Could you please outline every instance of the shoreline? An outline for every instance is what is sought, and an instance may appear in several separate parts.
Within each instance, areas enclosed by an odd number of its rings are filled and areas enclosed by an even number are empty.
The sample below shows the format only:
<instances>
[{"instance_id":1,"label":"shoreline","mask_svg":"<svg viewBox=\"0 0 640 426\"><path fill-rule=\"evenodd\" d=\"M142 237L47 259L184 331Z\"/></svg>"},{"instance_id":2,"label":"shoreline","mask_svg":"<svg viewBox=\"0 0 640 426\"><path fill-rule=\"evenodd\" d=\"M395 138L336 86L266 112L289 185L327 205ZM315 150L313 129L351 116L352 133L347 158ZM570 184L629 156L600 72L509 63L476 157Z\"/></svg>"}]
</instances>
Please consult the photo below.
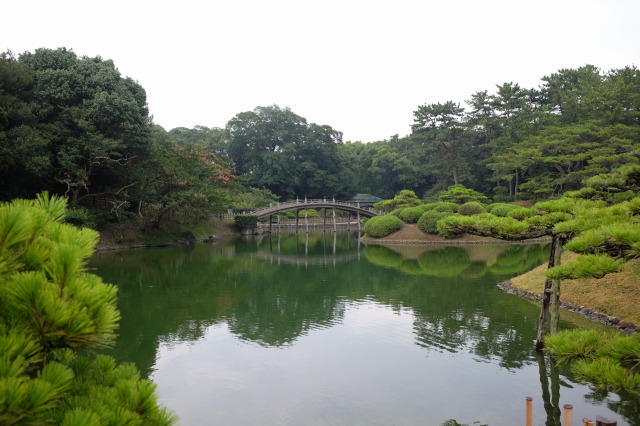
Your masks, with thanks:
<instances>
[{"instance_id":1,"label":"shoreline","mask_svg":"<svg viewBox=\"0 0 640 426\"><path fill-rule=\"evenodd\" d=\"M606 325L616 329L626 334L633 334L640 331L640 326L620 319L616 317L600 313L590 308L576 304L560 299L560 306L561 308L578 314L586 318ZM542 296L538 294L516 287L511 284L511 279L497 284L498 288L508 293L540 303L542 302Z\"/></svg>"},{"instance_id":2,"label":"shoreline","mask_svg":"<svg viewBox=\"0 0 640 426\"><path fill-rule=\"evenodd\" d=\"M460 245L497 245L516 244L523 245L549 242L550 238L542 238L520 241L512 241L466 235L456 239L445 239L441 237L420 232L417 235L413 229L406 229L405 232L397 232L381 239L376 239L364 237L360 238L361 243L388 245L439 245L443 246ZM640 326L623 320L617 317L600 313L588 307L572 303L561 299L560 304L561 308L578 314L588 319L609 326L627 334L632 334L640 332ZM226 233L194 241L176 240L167 242L152 244L111 245L98 243L95 248L95 252L141 249L159 247L180 247L199 242L212 243L218 239L238 235L236 234ZM542 302L542 295L513 286L512 279L496 284L500 290L538 303ZM409 236L414 237L420 235L421 239L406 238Z\"/></svg>"}]
</instances>

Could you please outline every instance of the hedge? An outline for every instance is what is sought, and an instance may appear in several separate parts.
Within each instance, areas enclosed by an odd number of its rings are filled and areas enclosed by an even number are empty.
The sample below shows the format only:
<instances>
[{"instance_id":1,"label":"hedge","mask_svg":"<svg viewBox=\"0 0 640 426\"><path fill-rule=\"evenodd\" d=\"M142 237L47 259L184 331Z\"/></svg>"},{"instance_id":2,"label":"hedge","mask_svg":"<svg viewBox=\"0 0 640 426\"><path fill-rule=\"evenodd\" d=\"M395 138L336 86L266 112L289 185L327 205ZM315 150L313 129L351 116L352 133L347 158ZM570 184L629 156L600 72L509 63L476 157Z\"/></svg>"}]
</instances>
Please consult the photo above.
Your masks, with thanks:
<instances>
[{"instance_id":1,"label":"hedge","mask_svg":"<svg viewBox=\"0 0 640 426\"><path fill-rule=\"evenodd\" d=\"M428 210L421 216L417 223L418 228L424 232L435 235L438 234L437 223L440 220L453 214L450 212L441 212L433 210Z\"/></svg>"},{"instance_id":2,"label":"hedge","mask_svg":"<svg viewBox=\"0 0 640 426\"><path fill-rule=\"evenodd\" d=\"M421 217L424 211L421 207L408 207L401 211L398 217L406 223L417 223Z\"/></svg>"},{"instance_id":3,"label":"hedge","mask_svg":"<svg viewBox=\"0 0 640 426\"><path fill-rule=\"evenodd\" d=\"M403 224L402 220L395 216L391 215L386 215L384 216L378 216L370 218L365 224L364 230L367 235L376 238L382 238L402 228Z\"/></svg>"},{"instance_id":4,"label":"hedge","mask_svg":"<svg viewBox=\"0 0 640 426\"><path fill-rule=\"evenodd\" d=\"M481 203L476 201L472 201L462 204L458 209L458 213L466 216L470 216L486 212L485 206Z\"/></svg>"},{"instance_id":5,"label":"hedge","mask_svg":"<svg viewBox=\"0 0 640 426\"><path fill-rule=\"evenodd\" d=\"M258 217L254 215L236 215L234 220L236 229L240 230L256 228L258 223Z\"/></svg>"}]
</instances>

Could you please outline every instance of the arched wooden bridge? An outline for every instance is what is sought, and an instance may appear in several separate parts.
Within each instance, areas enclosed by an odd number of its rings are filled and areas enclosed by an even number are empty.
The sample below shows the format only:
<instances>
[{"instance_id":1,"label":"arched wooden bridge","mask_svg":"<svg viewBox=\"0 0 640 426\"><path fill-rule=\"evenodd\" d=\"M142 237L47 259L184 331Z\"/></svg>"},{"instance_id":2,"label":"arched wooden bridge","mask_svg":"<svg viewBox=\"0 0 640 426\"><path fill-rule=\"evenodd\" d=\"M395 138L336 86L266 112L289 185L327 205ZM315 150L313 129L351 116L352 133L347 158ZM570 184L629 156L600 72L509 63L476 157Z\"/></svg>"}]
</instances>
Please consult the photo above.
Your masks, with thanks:
<instances>
[{"instance_id":1,"label":"arched wooden bridge","mask_svg":"<svg viewBox=\"0 0 640 426\"><path fill-rule=\"evenodd\" d=\"M281 203L277 203L266 208L253 211L247 214L264 217L286 211L294 210L323 209L334 209L344 211L365 217L373 217L379 214L376 210L365 207L361 207L358 203L356 204L345 201L341 201L322 199L306 199L302 200L298 200Z\"/></svg>"}]
</instances>

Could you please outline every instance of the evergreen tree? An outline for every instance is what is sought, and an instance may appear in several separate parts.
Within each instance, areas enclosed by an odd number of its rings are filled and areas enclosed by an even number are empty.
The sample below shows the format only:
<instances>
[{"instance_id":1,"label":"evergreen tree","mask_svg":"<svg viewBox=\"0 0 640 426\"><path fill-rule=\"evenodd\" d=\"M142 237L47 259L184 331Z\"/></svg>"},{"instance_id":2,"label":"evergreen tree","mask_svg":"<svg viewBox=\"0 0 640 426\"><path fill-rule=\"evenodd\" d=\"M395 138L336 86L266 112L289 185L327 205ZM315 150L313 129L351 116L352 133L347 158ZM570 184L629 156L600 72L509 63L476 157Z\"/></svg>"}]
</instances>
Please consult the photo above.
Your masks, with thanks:
<instances>
[{"instance_id":1,"label":"evergreen tree","mask_svg":"<svg viewBox=\"0 0 640 426\"><path fill-rule=\"evenodd\" d=\"M98 238L97 232L87 229L79 229L64 223L66 200L45 194L34 200L18 200L0 204L0 424L44 424L85 425L120 424L172 424L175 420L167 410L158 406L154 383L142 379L135 366L128 364L118 365L113 358L102 355L90 359L86 354L113 344L119 315L116 305L116 287L102 282L101 278L87 272L86 261L92 253Z\"/></svg>"},{"instance_id":2,"label":"evergreen tree","mask_svg":"<svg viewBox=\"0 0 640 426\"><path fill-rule=\"evenodd\" d=\"M551 310L551 333L558 332L560 285L562 279L589 277L599 278L609 273L618 271L626 259L640 257L640 165L629 165L617 169L614 173L599 175L587 180L586 187L578 191L568 193L561 199L537 203L528 213L518 216L518 210L510 213L511 217L498 217L489 213L472 216L450 216L438 222L439 233L447 238L466 233L516 241L548 236L552 237L552 248L550 253L536 346L541 349L544 344L548 311ZM581 254L573 260L561 266L561 256L565 243L567 249Z\"/></svg>"}]
</instances>

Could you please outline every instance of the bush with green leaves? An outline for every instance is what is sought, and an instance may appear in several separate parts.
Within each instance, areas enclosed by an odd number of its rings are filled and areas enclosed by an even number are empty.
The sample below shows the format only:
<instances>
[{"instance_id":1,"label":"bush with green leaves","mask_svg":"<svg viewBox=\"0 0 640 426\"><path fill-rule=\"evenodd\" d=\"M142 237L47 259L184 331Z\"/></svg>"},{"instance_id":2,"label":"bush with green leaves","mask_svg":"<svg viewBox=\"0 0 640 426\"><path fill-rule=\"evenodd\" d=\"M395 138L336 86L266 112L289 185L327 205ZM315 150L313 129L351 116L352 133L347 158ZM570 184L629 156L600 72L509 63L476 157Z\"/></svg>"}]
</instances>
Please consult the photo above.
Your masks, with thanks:
<instances>
[{"instance_id":1,"label":"bush with green leaves","mask_svg":"<svg viewBox=\"0 0 640 426\"><path fill-rule=\"evenodd\" d=\"M451 202L439 202L434 206L433 210L441 212L449 212L454 213L458 212L459 206L458 204Z\"/></svg>"},{"instance_id":2,"label":"bush with green leaves","mask_svg":"<svg viewBox=\"0 0 640 426\"><path fill-rule=\"evenodd\" d=\"M524 220L527 218L534 216L536 214L536 210L529 208L523 207L519 207L509 211L507 214L507 217L511 217L520 220Z\"/></svg>"},{"instance_id":3,"label":"bush with green leaves","mask_svg":"<svg viewBox=\"0 0 640 426\"><path fill-rule=\"evenodd\" d=\"M250 229L256 228L258 223L258 217L254 215L236 215L234 218L234 223L237 230Z\"/></svg>"},{"instance_id":4,"label":"bush with green leaves","mask_svg":"<svg viewBox=\"0 0 640 426\"><path fill-rule=\"evenodd\" d=\"M364 229L366 235L376 238L381 238L391 234L392 233L397 231L402 228L403 224L402 220L395 216L391 215L387 215L383 216L378 216L370 218L365 224Z\"/></svg>"},{"instance_id":5,"label":"bush with green leaves","mask_svg":"<svg viewBox=\"0 0 640 426\"><path fill-rule=\"evenodd\" d=\"M486 212L485 206L481 203L476 201L473 201L462 204L458 209L458 213L465 216L469 216L484 213Z\"/></svg>"},{"instance_id":6,"label":"bush with green leaves","mask_svg":"<svg viewBox=\"0 0 640 426\"><path fill-rule=\"evenodd\" d=\"M390 212L396 209L401 208L418 206L422 203L416 195L414 191L408 190L401 190L393 199L389 200L384 200L377 203L372 206L375 208L386 212Z\"/></svg>"},{"instance_id":7,"label":"bush with green leaves","mask_svg":"<svg viewBox=\"0 0 640 426\"><path fill-rule=\"evenodd\" d=\"M438 234L437 222L442 219L449 216L455 214L450 212L441 212L433 210L429 210L424 212L420 218L417 223L418 228L424 232L435 235Z\"/></svg>"},{"instance_id":8,"label":"bush with green leaves","mask_svg":"<svg viewBox=\"0 0 640 426\"><path fill-rule=\"evenodd\" d=\"M96 224L95 217L90 210L85 207L79 205L75 205L67 208L65 215L65 222L72 224L76 226L81 227L95 228Z\"/></svg>"},{"instance_id":9,"label":"bush with green leaves","mask_svg":"<svg viewBox=\"0 0 640 426\"><path fill-rule=\"evenodd\" d=\"M514 210L522 208L519 206L510 204L502 203L493 203L487 207L487 211L492 214L496 216L503 217L508 217L509 213Z\"/></svg>"},{"instance_id":10,"label":"bush with green leaves","mask_svg":"<svg viewBox=\"0 0 640 426\"><path fill-rule=\"evenodd\" d=\"M93 359L85 355L114 344L119 313L116 306L117 287L103 282L98 276L87 272L87 260L92 254L98 239L98 232L64 223L66 200L42 194L35 200L18 200L0 204L0 424L54 424L77 425L128 424L170 425L176 421L166 409L158 406L154 383L141 379L136 367L128 363L118 366L114 358L103 355Z\"/></svg>"},{"instance_id":11,"label":"bush with green leaves","mask_svg":"<svg viewBox=\"0 0 640 426\"><path fill-rule=\"evenodd\" d=\"M410 207L403 209L401 213L399 214L399 218L406 223L410 223L412 224L417 223L420 218L425 211L419 206L414 207Z\"/></svg>"},{"instance_id":12,"label":"bush with green leaves","mask_svg":"<svg viewBox=\"0 0 640 426\"><path fill-rule=\"evenodd\" d=\"M481 193L472 189L468 188L461 184L458 184L449 186L447 190L441 192L438 198L439 201L448 202L452 202L458 204L462 204L473 201L484 203L490 202L489 201L488 197Z\"/></svg>"},{"instance_id":13,"label":"bush with green leaves","mask_svg":"<svg viewBox=\"0 0 640 426\"><path fill-rule=\"evenodd\" d=\"M401 208L397 208L388 213L390 215L396 216L396 217L400 218L400 216L402 212L405 208L403 207Z\"/></svg>"}]
</instances>

